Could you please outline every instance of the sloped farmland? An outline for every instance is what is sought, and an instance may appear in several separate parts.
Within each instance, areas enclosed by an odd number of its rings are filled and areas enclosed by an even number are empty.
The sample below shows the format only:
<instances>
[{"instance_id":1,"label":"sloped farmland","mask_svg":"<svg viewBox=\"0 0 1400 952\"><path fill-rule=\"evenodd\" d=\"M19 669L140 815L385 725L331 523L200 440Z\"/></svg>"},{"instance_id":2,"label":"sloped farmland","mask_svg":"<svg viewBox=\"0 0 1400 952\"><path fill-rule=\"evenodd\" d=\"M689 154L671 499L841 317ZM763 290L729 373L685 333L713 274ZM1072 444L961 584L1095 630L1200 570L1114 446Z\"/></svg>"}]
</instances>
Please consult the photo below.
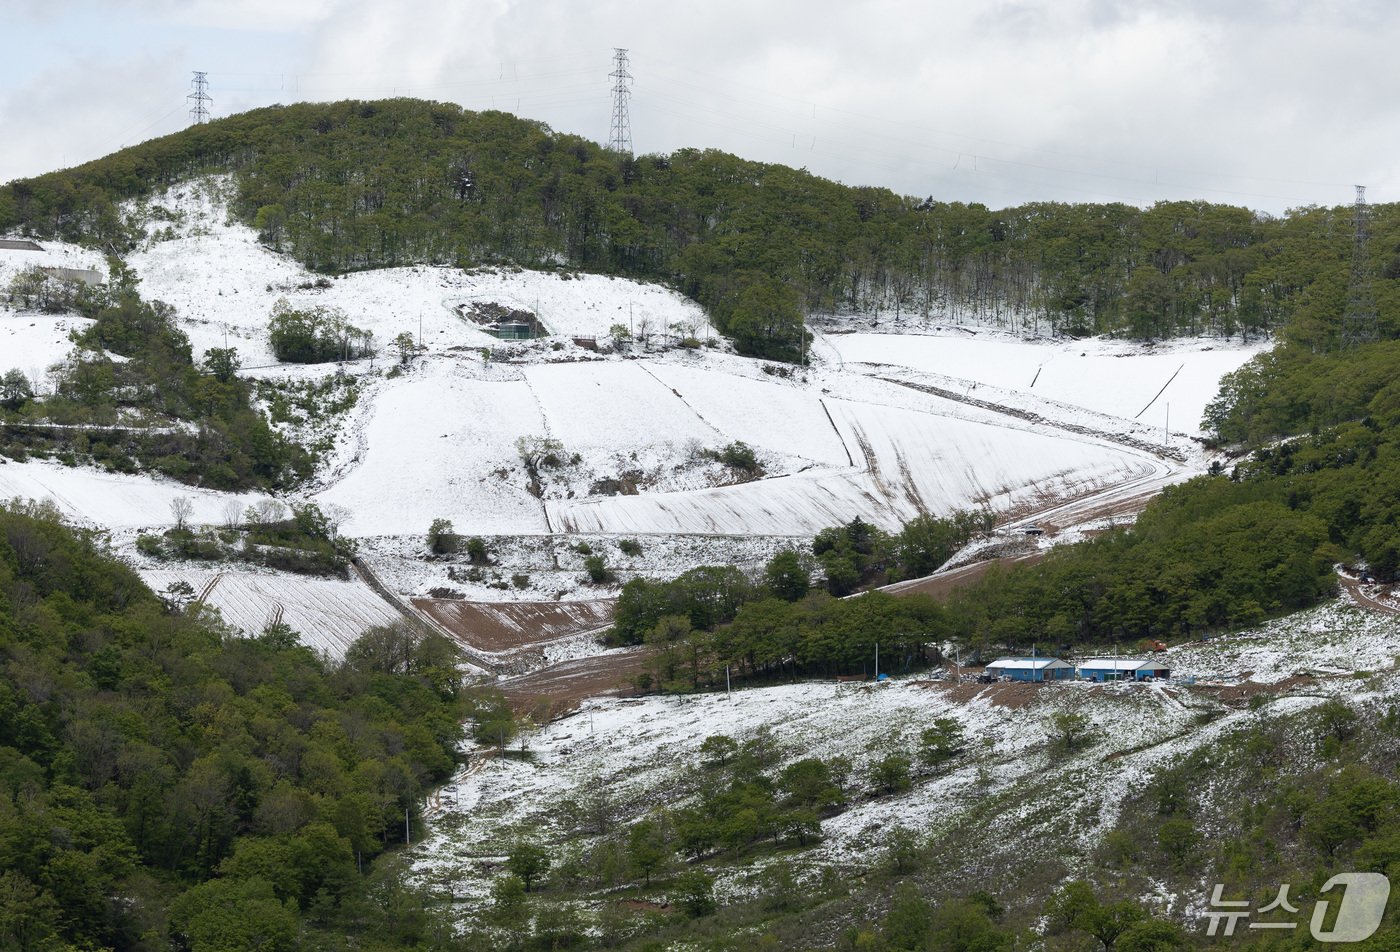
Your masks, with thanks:
<instances>
[{"instance_id":1,"label":"sloped farmland","mask_svg":"<svg viewBox=\"0 0 1400 952\"><path fill-rule=\"evenodd\" d=\"M300 634L302 643L337 658L368 628L397 621L403 616L364 583L275 573L263 573L230 568L221 570L152 569L140 572L148 585L159 591L178 581L186 581L207 606L217 609L224 621L248 635L260 634L270 623L281 621Z\"/></svg>"}]
</instances>

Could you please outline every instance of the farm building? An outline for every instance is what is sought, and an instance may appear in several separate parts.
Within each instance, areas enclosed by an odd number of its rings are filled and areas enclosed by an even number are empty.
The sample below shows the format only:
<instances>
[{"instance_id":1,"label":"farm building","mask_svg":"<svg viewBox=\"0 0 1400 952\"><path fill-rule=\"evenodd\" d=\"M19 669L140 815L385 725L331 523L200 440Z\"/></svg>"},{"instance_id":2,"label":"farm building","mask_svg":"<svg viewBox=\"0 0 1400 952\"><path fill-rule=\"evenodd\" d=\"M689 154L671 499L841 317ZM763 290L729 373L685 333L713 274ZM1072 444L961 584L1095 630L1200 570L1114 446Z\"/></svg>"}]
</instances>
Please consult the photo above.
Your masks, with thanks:
<instances>
[{"instance_id":1,"label":"farm building","mask_svg":"<svg viewBox=\"0 0 1400 952\"><path fill-rule=\"evenodd\" d=\"M103 272L93 269L42 266L40 270L51 276L60 280L80 282L89 286L96 286L105 282Z\"/></svg>"},{"instance_id":2,"label":"farm building","mask_svg":"<svg viewBox=\"0 0 1400 952\"><path fill-rule=\"evenodd\" d=\"M1171 672L1165 665L1157 661L1127 658L1094 658L1082 662L1077 669L1080 678L1099 682L1125 680L1166 679Z\"/></svg>"},{"instance_id":3,"label":"farm building","mask_svg":"<svg viewBox=\"0 0 1400 952\"><path fill-rule=\"evenodd\" d=\"M985 667L985 673L999 678L1003 677L1018 681L1040 681L1068 679L1074 677L1074 667L1060 659L1043 657L1005 657L990 663Z\"/></svg>"}]
</instances>

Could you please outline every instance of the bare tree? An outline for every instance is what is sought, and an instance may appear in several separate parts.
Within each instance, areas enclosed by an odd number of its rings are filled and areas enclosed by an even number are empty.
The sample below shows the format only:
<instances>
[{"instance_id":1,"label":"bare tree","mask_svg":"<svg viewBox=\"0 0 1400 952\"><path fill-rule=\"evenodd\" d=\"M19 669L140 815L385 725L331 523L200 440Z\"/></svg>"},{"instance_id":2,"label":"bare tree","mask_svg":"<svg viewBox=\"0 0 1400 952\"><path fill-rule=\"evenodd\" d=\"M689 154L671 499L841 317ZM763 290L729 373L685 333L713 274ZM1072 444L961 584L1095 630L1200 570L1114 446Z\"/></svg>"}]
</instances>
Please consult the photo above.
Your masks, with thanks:
<instances>
[{"instance_id":1,"label":"bare tree","mask_svg":"<svg viewBox=\"0 0 1400 952\"><path fill-rule=\"evenodd\" d=\"M222 508L222 523L226 529L237 529L241 523L244 509L236 498L231 498L225 502Z\"/></svg>"},{"instance_id":2,"label":"bare tree","mask_svg":"<svg viewBox=\"0 0 1400 952\"><path fill-rule=\"evenodd\" d=\"M189 520L193 514L194 508L193 502L189 497L177 496L170 501L170 510L175 522L175 528L180 531L184 531L187 527Z\"/></svg>"},{"instance_id":3,"label":"bare tree","mask_svg":"<svg viewBox=\"0 0 1400 952\"><path fill-rule=\"evenodd\" d=\"M329 529L331 538L334 539L338 537L342 526L349 520L353 513L348 507L340 504L331 503L323 507L322 511Z\"/></svg>"},{"instance_id":4,"label":"bare tree","mask_svg":"<svg viewBox=\"0 0 1400 952\"><path fill-rule=\"evenodd\" d=\"M244 515L245 522L251 526L260 526L282 521L286 515L286 506L278 500L270 499L264 499L246 509Z\"/></svg>"}]
</instances>

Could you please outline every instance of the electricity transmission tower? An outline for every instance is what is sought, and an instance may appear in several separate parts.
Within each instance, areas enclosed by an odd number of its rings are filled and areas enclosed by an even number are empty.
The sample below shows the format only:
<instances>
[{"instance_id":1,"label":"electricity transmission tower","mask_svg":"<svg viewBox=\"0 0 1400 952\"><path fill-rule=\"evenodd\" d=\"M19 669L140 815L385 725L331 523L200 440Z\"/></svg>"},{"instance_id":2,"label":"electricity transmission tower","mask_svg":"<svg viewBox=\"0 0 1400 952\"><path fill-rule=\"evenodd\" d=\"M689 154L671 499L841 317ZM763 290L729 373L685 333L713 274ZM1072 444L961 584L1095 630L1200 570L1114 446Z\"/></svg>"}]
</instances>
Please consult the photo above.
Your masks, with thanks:
<instances>
[{"instance_id":1,"label":"electricity transmission tower","mask_svg":"<svg viewBox=\"0 0 1400 952\"><path fill-rule=\"evenodd\" d=\"M194 91L186 97L192 102L189 115L191 125L202 124L208 122L210 117L208 106L213 100L207 93L208 86L207 73L202 71L194 71L192 83Z\"/></svg>"},{"instance_id":2,"label":"electricity transmission tower","mask_svg":"<svg viewBox=\"0 0 1400 952\"><path fill-rule=\"evenodd\" d=\"M1357 185L1354 209L1354 239L1348 299L1343 319L1341 344L1345 348L1378 340L1377 310L1367 256L1368 222L1369 217L1365 194L1365 186Z\"/></svg>"},{"instance_id":3,"label":"electricity transmission tower","mask_svg":"<svg viewBox=\"0 0 1400 952\"><path fill-rule=\"evenodd\" d=\"M613 104L608 149L631 156L632 152L632 139L628 109L630 90L627 85L633 80L628 68L628 49L614 48L614 69L608 76L615 81L612 88Z\"/></svg>"}]
</instances>

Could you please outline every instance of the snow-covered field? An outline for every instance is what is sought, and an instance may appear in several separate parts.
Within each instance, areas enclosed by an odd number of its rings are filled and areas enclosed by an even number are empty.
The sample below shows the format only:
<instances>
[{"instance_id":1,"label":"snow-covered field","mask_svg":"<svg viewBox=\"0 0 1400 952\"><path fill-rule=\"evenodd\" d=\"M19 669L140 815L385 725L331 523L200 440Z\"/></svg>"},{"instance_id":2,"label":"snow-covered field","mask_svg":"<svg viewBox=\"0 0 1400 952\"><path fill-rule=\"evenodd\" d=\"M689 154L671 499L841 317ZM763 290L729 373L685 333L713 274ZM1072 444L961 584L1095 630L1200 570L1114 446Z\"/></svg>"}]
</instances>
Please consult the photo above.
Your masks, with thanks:
<instances>
[{"instance_id":1,"label":"snow-covered field","mask_svg":"<svg viewBox=\"0 0 1400 952\"><path fill-rule=\"evenodd\" d=\"M474 601L590 600L610 593L608 588L586 585L585 559L591 554L601 555L621 583L636 577L671 578L699 565L762 566L780 549L804 546L809 541L801 537L681 535L630 540L614 535L541 534L485 537L490 562L477 582L466 577L472 568L465 553L424 561L427 550L424 535L394 535L358 539L361 557L387 587L406 596L425 597L435 588L451 589ZM634 555L623 552L618 543L637 540L641 551ZM512 584L513 575L526 575L529 581L521 589Z\"/></svg>"},{"instance_id":2,"label":"snow-covered field","mask_svg":"<svg viewBox=\"0 0 1400 952\"><path fill-rule=\"evenodd\" d=\"M520 435L542 433L544 426L539 408L524 380L484 380L469 374L469 369L481 366L436 359L411 375L386 383L360 411L367 419L363 426L364 455L339 481L316 496L318 503L344 505L352 515L343 530L352 535L424 534L434 518L452 519L458 532L470 535L538 532L546 530L541 503L527 492L524 477L501 476L521 466L515 442Z\"/></svg>"},{"instance_id":3,"label":"snow-covered field","mask_svg":"<svg viewBox=\"0 0 1400 952\"><path fill-rule=\"evenodd\" d=\"M1173 431L1200 434L1204 407L1215 396L1220 378L1272 344L1265 340L1246 345L1230 342L1169 341L1151 347L1104 339L1066 340L1027 340L988 330L977 332L951 328L929 335L855 333L830 335L826 340L846 364L892 365L1032 395L1139 422L1159 432L1169 426Z\"/></svg>"},{"instance_id":4,"label":"snow-covered field","mask_svg":"<svg viewBox=\"0 0 1400 952\"><path fill-rule=\"evenodd\" d=\"M22 498L53 501L67 518L88 526L121 529L172 526L176 521L170 505L177 498L187 498L193 505L191 522L216 525L226 522L229 511L241 513L249 506L268 497L256 494L228 493L191 487L166 478L112 473L85 467L67 467L52 461L32 460L21 463L0 457L0 499Z\"/></svg>"},{"instance_id":5,"label":"snow-covered field","mask_svg":"<svg viewBox=\"0 0 1400 952\"><path fill-rule=\"evenodd\" d=\"M158 592L179 581L188 583L207 606L217 609L224 621L248 635L260 634L273 621L282 621L301 635L302 643L337 659L368 628L398 621L401 616L364 582L309 577L241 568L223 567L219 568L143 568L140 573L150 587Z\"/></svg>"},{"instance_id":6,"label":"snow-covered field","mask_svg":"<svg viewBox=\"0 0 1400 952\"><path fill-rule=\"evenodd\" d=\"M36 392L42 393L47 391L46 372L48 367L63 360L74 347L68 334L89 327L92 321L73 315L48 315L29 312L17 313L0 307L0 373L16 368L25 375Z\"/></svg>"},{"instance_id":7,"label":"snow-covered field","mask_svg":"<svg viewBox=\"0 0 1400 952\"><path fill-rule=\"evenodd\" d=\"M829 414L828 427L842 448L814 440L815 451L832 461L848 454L854 465L801 465L770 479L697 491L550 501L551 524L574 531L597 532L813 534L826 526L847 523L858 516L892 530L922 512L944 513L960 508L983 506L999 511L1092 491L1153 473L1159 465L1154 459L1107 443L1004 425L986 414L980 419L966 419L962 408L931 406L922 411L887 405L820 398L809 390L807 421ZM687 396L694 406L705 407L712 392L723 402L729 382L714 374ZM770 430L780 441L789 430L775 419ZM769 449L763 433L750 433L758 447ZM801 426L804 414L792 413L795 425Z\"/></svg>"}]
</instances>

